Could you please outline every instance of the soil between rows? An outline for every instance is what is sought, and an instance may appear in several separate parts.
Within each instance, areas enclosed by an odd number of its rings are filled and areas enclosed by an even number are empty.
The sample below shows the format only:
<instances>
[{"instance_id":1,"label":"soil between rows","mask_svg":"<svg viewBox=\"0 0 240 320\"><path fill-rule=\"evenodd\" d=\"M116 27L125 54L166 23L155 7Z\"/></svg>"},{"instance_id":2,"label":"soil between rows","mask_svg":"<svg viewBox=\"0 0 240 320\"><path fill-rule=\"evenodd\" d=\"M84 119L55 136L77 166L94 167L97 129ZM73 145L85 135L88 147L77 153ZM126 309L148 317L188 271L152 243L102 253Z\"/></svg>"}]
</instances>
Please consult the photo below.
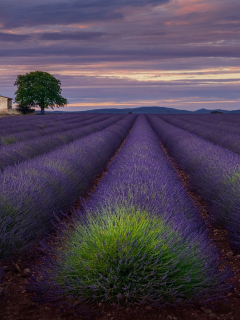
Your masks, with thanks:
<instances>
[{"instance_id":1,"label":"soil between rows","mask_svg":"<svg viewBox=\"0 0 240 320\"><path fill-rule=\"evenodd\" d=\"M240 275L238 272L232 280L235 282L234 290L226 295L225 300L215 302L203 307L199 305L191 306L183 306L176 308L166 306L159 308L154 308L150 305L142 306L136 305L130 308L118 307L114 308L99 304L92 308L98 313L90 318L94 320L119 320L158 319L175 320L204 319L240 320ZM5 279L1 286L4 290L0 294L0 319L5 320L44 320L77 319L81 320L86 318L76 314L75 310L69 311L63 311L48 304L37 305L32 300L33 295L25 290L25 286L28 280L28 274L29 262L37 264L38 262L33 254L28 254L17 258L9 264L4 265L5 273ZM178 168L176 164L168 154L166 149L162 146L165 153L181 179L188 193L198 207L200 213L205 220L206 226L209 230L211 239L217 246L222 253L225 264L231 267L234 272L240 271L240 255L235 254L231 250L227 241L227 231L223 229L217 229L212 227L207 220L208 215L207 206L197 194L191 190L186 174ZM93 193L99 182L107 172L108 167L118 153L125 142L124 141L103 171L103 173L94 179L90 192ZM80 207L80 201L79 200L74 207ZM85 200L89 199L89 194L85 194Z\"/></svg>"}]
</instances>

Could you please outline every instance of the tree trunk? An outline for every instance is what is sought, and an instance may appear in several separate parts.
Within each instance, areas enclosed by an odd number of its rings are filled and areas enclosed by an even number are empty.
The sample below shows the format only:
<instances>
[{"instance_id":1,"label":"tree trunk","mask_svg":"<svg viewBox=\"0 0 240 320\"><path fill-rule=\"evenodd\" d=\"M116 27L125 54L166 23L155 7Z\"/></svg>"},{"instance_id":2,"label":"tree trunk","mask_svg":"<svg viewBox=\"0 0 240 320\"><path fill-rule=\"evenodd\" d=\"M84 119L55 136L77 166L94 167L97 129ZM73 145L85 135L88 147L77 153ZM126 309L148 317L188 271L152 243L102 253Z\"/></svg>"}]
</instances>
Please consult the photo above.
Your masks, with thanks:
<instances>
[{"instance_id":1,"label":"tree trunk","mask_svg":"<svg viewBox=\"0 0 240 320\"><path fill-rule=\"evenodd\" d=\"M44 107L41 107L41 115L44 115Z\"/></svg>"}]
</instances>

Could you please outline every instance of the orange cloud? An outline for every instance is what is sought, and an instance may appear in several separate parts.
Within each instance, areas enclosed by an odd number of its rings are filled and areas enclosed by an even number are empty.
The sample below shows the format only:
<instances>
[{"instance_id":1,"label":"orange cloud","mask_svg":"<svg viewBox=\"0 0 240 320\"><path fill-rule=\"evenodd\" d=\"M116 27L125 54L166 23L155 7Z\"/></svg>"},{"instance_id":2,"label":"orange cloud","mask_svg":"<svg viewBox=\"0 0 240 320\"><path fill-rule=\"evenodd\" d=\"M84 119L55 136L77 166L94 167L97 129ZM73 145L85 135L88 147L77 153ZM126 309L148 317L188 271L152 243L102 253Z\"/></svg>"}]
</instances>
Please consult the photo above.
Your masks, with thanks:
<instances>
[{"instance_id":1,"label":"orange cloud","mask_svg":"<svg viewBox=\"0 0 240 320\"><path fill-rule=\"evenodd\" d=\"M178 22L168 21L170 22L165 22L165 25L169 26L168 25L174 26L179 25L187 25L190 23L185 21Z\"/></svg>"},{"instance_id":2,"label":"orange cloud","mask_svg":"<svg viewBox=\"0 0 240 320\"><path fill-rule=\"evenodd\" d=\"M192 99L191 100L190 102L188 98L177 99L147 100L139 100L127 101L119 102L113 101L91 102L82 102L70 103L64 108L73 107L80 107L84 108L87 107L92 109L102 107L102 108L113 107L119 108L123 107L127 108L128 107L136 107L143 106L156 105L169 106L167 107L174 106L181 106L187 104L214 104L235 103L239 103L239 100L206 100L198 101L202 98L196 96L196 100Z\"/></svg>"},{"instance_id":3,"label":"orange cloud","mask_svg":"<svg viewBox=\"0 0 240 320\"><path fill-rule=\"evenodd\" d=\"M181 0L179 1L179 5L177 8L177 13L180 14L188 14L194 12L205 12L211 10L209 9L213 7L213 5L205 1L193 0Z\"/></svg>"},{"instance_id":4,"label":"orange cloud","mask_svg":"<svg viewBox=\"0 0 240 320\"><path fill-rule=\"evenodd\" d=\"M62 31L59 30L45 29L44 29L44 32L54 32L58 33ZM34 30L30 32L32 33L42 33L43 31L42 29L38 29L40 30Z\"/></svg>"},{"instance_id":5,"label":"orange cloud","mask_svg":"<svg viewBox=\"0 0 240 320\"><path fill-rule=\"evenodd\" d=\"M74 25L68 25L72 27L80 28L83 29L81 28L86 28L89 26L83 25L78 25L72 24Z\"/></svg>"}]
</instances>

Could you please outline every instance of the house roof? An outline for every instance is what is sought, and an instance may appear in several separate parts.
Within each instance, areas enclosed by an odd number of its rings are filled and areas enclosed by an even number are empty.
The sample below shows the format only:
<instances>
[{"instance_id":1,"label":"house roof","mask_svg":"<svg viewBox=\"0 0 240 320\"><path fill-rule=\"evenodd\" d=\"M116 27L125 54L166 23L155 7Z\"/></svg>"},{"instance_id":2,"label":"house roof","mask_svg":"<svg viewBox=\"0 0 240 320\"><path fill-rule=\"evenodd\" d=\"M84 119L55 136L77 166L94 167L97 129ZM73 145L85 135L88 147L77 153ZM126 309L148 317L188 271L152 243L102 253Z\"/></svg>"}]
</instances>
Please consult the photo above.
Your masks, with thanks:
<instances>
[{"instance_id":1,"label":"house roof","mask_svg":"<svg viewBox=\"0 0 240 320\"><path fill-rule=\"evenodd\" d=\"M0 97L2 97L7 98L12 100L13 98L8 97L0 95Z\"/></svg>"}]
</instances>

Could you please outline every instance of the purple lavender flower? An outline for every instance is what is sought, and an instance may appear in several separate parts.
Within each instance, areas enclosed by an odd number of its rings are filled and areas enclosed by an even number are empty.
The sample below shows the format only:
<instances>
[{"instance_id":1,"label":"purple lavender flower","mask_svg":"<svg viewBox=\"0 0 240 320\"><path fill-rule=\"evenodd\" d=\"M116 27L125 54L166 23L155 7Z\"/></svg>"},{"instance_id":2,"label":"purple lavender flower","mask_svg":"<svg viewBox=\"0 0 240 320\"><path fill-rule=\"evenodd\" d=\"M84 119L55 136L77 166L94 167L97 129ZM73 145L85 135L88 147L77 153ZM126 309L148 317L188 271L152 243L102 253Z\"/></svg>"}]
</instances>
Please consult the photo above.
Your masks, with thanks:
<instances>
[{"instance_id":1,"label":"purple lavender flower","mask_svg":"<svg viewBox=\"0 0 240 320\"><path fill-rule=\"evenodd\" d=\"M215 299L223 292L230 289L230 285L226 283L230 275L225 269L222 273L218 270L219 262L217 249L210 242L202 219L160 146L158 138L144 116L139 116L136 121L130 134L123 147L108 168L108 172L101 181L85 207L85 211L75 211L71 230L64 224L65 239L59 242L64 249L58 255L58 259L51 258L35 272L43 279L41 283L31 279L30 288L37 292L39 298L46 299L46 293L54 300L60 298L59 291L66 301L69 296L91 301L93 293L89 286L96 285L95 295L98 302L106 302L106 294L109 299L107 303L118 303L121 294L121 304L130 304L137 301L142 301L162 305L193 301L199 298L203 301ZM82 247L75 249L76 239L81 239ZM66 265L70 266L73 272L68 272ZM58 253L58 244L54 251ZM78 267L81 260L83 266ZM85 269L84 265L91 269Z\"/></svg>"},{"instance_id":2,"label":"purple lavender flower","mask_svg":"<svg viewBox=\"0 0 240 320\"><path fill-rule=\"evenodd\" d=\"M0 170L3 170L5 167L10 166L43 154L51 151L55 149L71 142L75 140L88 135L94 132L100 131L104 129L108 126L121 119L123 117L115 116L105 116L104 118L100 117L96 119L96 118L86 121L78 122L73 125L72 123L65 125L65 130L60 130L63 128L56 129L55 128L53 134L46 135L40 135L35 134L36 138L30 131L24 134L29 134L29 138L26 140L22 140L18 133L17 137L19 138L18 142L5 146L0 146Z\"/></svg>"},{"instance_id":3,"label":"purple lavender flower","mask_svg":"<svg viewBox=\"0 0 240 320\"><path fill-rule=\"evenodd\" d=\"M239 198L240 180L240 156L226 149L205 140L189 132L172 125L155 116L148 116L153 128L170 154L175 160L180 168L188 174L190 187L196 190L206 202L211 213L210 218L214 224L224 226L228 231L229 241L232 248L240 253L240 202Z\"/></svg>"},{"instance_id":4,"label":"purple lavender flower","mask_svg":"<svg viewBox=\"0 0 240 320\"><path fill-rule=\"evenodd\" d=\"M30 246L53 229L52 221L62 216L62 212L73 205L77 198L85 194L90 186L93 179L96 175L101 173L104 167L120 145L126 136L136 116L132 116L125 116L115 123L115 117L112 118L112 124L101 131L89 135L57 149L51 152L22 163L16 166L6 168L0 175L0 187L1 191L0 198L0 229L1 233L0 246L0 257L19 252Z\"/></svg>"}]
</instances>

